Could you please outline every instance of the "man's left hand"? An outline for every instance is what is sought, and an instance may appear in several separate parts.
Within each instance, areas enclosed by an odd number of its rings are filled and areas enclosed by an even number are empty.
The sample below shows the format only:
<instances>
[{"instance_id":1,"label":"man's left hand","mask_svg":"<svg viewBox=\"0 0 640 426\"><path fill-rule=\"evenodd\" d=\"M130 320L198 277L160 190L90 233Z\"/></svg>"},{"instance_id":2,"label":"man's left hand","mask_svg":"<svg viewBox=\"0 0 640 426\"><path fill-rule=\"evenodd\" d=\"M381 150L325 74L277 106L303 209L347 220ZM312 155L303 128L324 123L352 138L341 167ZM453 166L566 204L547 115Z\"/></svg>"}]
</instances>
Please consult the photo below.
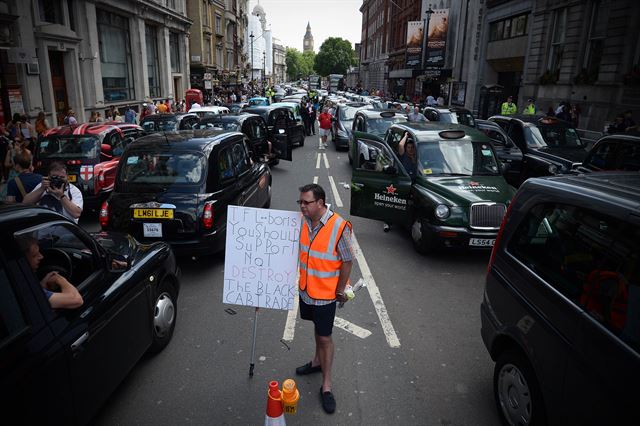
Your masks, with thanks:
<instances>
[{"instance_id":1,"label":"man's left hand","mask_svg":"<svg viewBox=\"0 0 640 426\"><path fill-rule=\"evenodd\" d=\"M349 300L345 294L343 293L339 294L336 294L336 300L341 303L345 303Z\"/></svg>"}]
</instances>

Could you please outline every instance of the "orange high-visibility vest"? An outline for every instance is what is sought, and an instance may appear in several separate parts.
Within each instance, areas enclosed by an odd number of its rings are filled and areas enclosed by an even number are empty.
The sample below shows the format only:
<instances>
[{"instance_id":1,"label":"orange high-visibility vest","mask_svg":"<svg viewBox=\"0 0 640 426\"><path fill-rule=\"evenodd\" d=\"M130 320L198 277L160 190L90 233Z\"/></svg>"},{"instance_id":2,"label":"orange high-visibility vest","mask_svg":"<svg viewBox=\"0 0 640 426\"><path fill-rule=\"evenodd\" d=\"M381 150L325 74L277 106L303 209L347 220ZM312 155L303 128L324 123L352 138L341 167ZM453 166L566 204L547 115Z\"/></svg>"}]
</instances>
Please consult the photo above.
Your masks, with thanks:
<instances>
[{"instance_id":1,"label":"orange high-visibility vest","mask_svg":"<svg viewBox=\"0 0 640 426\"><path fill-rule=\"evenodd\" d=\"M337 246L342 233L347 225L351 230L351 224L334 212L327 222L320 229L314 239L310 241L311 232L306 220L303 223L300 238L299 267L300 276L299 281L299 288L306 291L309 296L314 299L329 300L335 299L335 295L342 263L338 256Z\"/></svg>"}]
</instances>

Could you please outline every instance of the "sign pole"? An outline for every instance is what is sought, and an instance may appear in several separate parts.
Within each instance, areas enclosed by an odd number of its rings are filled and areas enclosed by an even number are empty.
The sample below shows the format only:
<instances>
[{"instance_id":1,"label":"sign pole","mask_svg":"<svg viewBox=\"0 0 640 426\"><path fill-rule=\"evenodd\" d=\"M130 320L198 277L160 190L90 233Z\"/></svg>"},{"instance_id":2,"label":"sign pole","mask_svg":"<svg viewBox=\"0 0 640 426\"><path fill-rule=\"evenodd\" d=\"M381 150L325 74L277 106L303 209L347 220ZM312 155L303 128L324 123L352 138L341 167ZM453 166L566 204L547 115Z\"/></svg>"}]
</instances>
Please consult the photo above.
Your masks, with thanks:
<instances>
[{"instance_id":1,"label":"sign pole","mask_svg":"<svg viewBox=\"0 0 640 426\"><path fill-rule=\"evenodd\" d=\"M249 376L253 377L254 368L255 364L254 365L255 346L257 331L257 326L258 312L259 308L257 306L255 309L254 322L251 353L250 365Z\"/></svg>"}]
</instances>

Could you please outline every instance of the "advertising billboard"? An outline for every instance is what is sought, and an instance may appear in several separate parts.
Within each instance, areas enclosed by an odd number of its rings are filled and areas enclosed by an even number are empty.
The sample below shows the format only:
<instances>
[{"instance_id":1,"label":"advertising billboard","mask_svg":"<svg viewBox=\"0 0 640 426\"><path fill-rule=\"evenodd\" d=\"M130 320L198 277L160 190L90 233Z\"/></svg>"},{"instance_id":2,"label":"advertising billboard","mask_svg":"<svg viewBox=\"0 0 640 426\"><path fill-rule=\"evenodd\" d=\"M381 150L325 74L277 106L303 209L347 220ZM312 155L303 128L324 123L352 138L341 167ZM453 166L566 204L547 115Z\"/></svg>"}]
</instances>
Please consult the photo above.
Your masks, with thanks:
<instances>
[{"instance_id":1,"label":"advertising billboard","mask_svg":"<svg viewBox=\"0 0 640 426\"><path fill-rule=\"evenodd\" d=\"M406 52L406 65L410 68L419 68L421 67L424 26L423 21L409 21L407 27Z\"/></svg>"},{"instance_id":2,"label":"advertising billboard","mask_svg":"<svg viewBox=\"0 0 640 426\"><path fill-rule=\"evenodd\" d=\"M449 9L435 9L433 14L431 15L428 29L427 50L426 67L443 67L445 63L446 42L447 38L449 22Z\"/></svg>"}]
</instances>

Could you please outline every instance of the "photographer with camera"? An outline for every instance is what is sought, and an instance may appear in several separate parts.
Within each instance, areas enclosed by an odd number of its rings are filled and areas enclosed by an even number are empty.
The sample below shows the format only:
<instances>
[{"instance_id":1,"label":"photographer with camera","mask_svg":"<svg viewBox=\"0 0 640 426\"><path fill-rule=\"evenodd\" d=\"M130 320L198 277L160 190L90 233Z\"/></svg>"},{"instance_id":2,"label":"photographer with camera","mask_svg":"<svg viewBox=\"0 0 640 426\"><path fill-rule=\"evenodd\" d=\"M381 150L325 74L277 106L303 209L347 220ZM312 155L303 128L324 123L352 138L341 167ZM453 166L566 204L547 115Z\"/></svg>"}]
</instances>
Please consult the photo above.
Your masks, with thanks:
<instances>
[{"instance_id":1,"label":"photographer with camera","mask_svg":"<svg viewBox=\"0 0 640 426\"><path fill-rule=\"evenodd\" d=\"M34 190L24 197L23 203L28 204L34 204L54 210L77 223L82 212L83 204L83 199L81 191L67 180L67 173L66 166L60 162L53 162L49 167L47 176L43 178L41 184L37 185Z\"/></svg>"}]
</instances>

